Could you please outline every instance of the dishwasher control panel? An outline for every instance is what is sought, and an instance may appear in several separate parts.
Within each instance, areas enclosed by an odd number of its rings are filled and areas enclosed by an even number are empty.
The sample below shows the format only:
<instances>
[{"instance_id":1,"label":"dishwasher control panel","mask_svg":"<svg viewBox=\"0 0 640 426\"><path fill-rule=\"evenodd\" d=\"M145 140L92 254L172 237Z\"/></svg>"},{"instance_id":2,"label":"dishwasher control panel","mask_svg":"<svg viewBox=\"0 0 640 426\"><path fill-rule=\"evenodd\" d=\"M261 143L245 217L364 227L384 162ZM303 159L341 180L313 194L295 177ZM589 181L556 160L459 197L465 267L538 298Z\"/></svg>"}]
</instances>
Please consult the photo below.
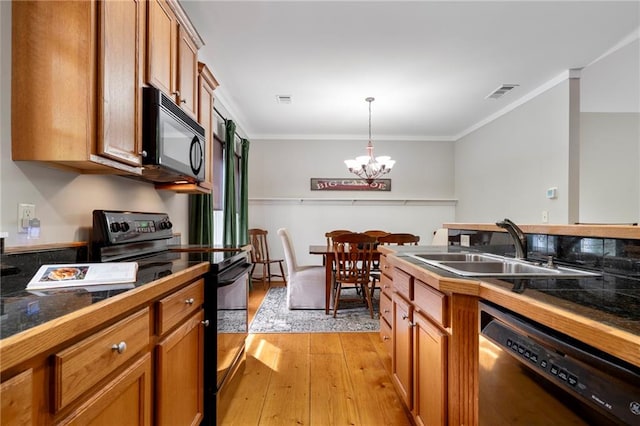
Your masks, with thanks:
<instances>
[{"instance_id":1,"label":"dishwasher control panel","mask_svg":"<svg viewBox=\"0 0 640 426\"><path fill-rule=\"evenodd\" d=\"M615 365L610 359L603 359L599 353L592 353L586 345L581 346L570 338L563 339L559 333L551 333L544 327L508 312L481 303L480 334L509 353L520 362L585 403L612 419L630 424L638 424L640 420L640 377L633 371L629 371L628 366Z\"/></svg>"}]
</instances>

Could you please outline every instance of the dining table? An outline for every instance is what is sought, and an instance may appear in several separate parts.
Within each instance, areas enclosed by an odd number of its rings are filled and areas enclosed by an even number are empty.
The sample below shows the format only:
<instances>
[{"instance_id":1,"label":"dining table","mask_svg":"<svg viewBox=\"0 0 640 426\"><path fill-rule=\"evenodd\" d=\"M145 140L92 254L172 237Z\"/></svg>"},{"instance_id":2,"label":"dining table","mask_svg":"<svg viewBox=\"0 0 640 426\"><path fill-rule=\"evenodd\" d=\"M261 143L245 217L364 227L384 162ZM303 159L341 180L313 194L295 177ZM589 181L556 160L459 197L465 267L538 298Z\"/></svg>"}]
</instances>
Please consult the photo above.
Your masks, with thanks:
<instances>
[{"instance_id":1,"label":"dining table","mask_svg":"<svg viewBox=\"0 0 640 426\"><path fill-rule=\"evenodd\" d=\"M324 255L325 277L325 314L329 314L333 270L334 268L335 254L332 247L325 244L323 245L309 245L309 254L318 255ZM373 257L373 261L379 261L380 253L376 250Z\"/></svg>"}]
</instances>

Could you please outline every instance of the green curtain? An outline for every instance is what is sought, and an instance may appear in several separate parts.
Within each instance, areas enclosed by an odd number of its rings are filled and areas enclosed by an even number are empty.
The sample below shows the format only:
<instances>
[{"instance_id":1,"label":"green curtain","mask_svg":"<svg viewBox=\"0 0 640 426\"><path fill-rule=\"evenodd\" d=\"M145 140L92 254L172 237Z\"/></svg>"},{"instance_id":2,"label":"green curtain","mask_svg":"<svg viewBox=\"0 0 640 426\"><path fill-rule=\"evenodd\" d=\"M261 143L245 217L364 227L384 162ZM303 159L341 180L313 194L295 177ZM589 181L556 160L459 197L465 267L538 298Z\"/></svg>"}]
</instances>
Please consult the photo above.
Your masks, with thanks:
<instances>
[{"instance_id":1,"label":"green curtain","mask_svg":"<svg viewBox=\"0 0 640 426\"><path fill-rule=\"evenodd\" d=\"M188 210L189 223L188 230L188 240L189 244L194 244L211 246L213 243L213 207L211 194L189 194Z\"/></svg>"},{"instance_id":2,"label":"green curtain","mask_svg":"<svg viewBox=\"0 0 640 426\"><path fill-rule=\"evenodd\" d=\"M230 119L226 120L225 145L225 163L224 172L225 176L224 187L224 206L223 211L224 217L223 244L232 246L237 244L237 229L236 225L237 219L235 183L235 131L236 127L234 122Z\"/></svg>"},{"instance_id":3,"label":"green curtain","mask_svg":"<svg viewBox=\"0 0 640 426\"><path fill-rule=\"evenodd\" d=\"M241 143L242 149L242 153L240 169L240 178L241 184L240 188L239 225L239 244L244 245L249 244L248 231L248 157L250 141L246 139L242 139Z\"/></svg>"}]
</instances>

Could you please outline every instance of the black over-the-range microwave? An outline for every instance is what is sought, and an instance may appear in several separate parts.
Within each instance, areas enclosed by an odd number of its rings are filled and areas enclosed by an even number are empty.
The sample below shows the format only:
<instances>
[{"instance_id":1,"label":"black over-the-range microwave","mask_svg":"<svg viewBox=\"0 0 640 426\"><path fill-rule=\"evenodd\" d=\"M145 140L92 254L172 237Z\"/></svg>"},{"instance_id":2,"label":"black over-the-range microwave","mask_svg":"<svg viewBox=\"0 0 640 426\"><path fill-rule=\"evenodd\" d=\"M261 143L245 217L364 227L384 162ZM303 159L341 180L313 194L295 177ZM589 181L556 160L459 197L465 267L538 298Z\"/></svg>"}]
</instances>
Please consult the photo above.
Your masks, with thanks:
<instances>
[{"instance_id":1,"label":"black over-the-range microwave","mask_svg":"<svg viewBox=\"0 0 640 426\"><path fill-rule=\"evenodd\" d=\"M206 164L205 151L205 133L204 128L185 112L160 90L152 87L144 87L143 92L143 178L155 182L168 182L185 181L193 183L204 180Z\"/></svg>"}]
</instances>

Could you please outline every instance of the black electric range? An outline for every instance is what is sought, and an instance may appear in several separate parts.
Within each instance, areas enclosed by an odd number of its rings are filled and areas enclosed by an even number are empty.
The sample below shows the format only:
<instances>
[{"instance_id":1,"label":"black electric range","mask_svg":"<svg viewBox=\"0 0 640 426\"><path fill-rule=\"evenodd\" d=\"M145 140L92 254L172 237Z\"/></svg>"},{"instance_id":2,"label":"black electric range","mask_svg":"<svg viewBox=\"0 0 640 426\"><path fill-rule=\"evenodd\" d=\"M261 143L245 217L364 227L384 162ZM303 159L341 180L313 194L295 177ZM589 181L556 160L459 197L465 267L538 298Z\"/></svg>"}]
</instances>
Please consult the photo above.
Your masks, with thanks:
<instances>
[{"instance_id":1,"label":"black electric range","mask_svg":"<svg viewBox=\"0 0 640 426\"><path fill-rule=\"evenodd\" d=\"M230 388L230 382L244 366L246 338L248 334L248 300L250 263L247 258L247 252L240 247L185 245L171 245L173 225L168 215L163 213L95 210L93 214L93 235L92 254L97 261L137 261L140 269L160 267L172 258L186 256L190 262L210 262L210 268L205 278L204 321L204 375L204 418L202 424L215 425L220 407L223 389Z\"/></svg>"}]
</instances>

